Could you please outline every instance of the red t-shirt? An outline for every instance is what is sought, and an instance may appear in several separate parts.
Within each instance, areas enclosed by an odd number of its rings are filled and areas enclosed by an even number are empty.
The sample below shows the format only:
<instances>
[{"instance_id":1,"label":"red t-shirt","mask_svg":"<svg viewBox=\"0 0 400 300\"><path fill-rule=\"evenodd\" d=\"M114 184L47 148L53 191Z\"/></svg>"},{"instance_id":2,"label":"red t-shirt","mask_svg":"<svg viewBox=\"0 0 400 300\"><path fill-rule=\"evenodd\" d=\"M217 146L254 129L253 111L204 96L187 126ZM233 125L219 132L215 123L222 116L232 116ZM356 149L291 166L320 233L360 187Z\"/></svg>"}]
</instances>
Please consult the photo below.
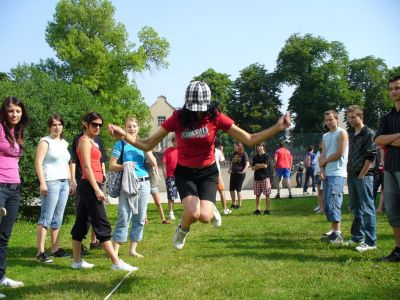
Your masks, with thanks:
<instances>
[{"instance_id":1,"label":"red t-shirt","mask_svg":"<svg viewBox=\"0 0 400 300\"><path fill-rule=\"evenodd\" d=\"M277 161L276 165L276 169L283 168L287 168L291 169L291 165L292 157L291 153L285 148L279 148L275 153L275 160Z\"/></svg>"},{"instance_id":2,"label":"red t-shirt","mask_svg":"<svg viewBox=\"0 0 400 300\"><path fill-rule=\"evenodd\" d=\"M166 121L162 123L162 127L169 132L175 132L177 144L178 156L178 161L181 166L200 168L211 164L215 161L214 148L214 141L218 130L228 131L233 124L233 120L222 113L220 113L211 121L208 116L200 120L194 130L186 129L182 130L179 125L178 120L178 116L181 110L176 110Z\"/></svg>"},{"instance_id":3,"label":"red t-shirt","mask_svg":"<svg viewBox=\"0 0 400 300\"><path fill-rule=\"evenodd\" d=\"M162 163L166 166L167 174L166 173L167 177L169 177L174 176L174 172L178 161L178 153L177 148L173 147L170 147L165 150L162 160Z\"/></svg>"}]
</instances>

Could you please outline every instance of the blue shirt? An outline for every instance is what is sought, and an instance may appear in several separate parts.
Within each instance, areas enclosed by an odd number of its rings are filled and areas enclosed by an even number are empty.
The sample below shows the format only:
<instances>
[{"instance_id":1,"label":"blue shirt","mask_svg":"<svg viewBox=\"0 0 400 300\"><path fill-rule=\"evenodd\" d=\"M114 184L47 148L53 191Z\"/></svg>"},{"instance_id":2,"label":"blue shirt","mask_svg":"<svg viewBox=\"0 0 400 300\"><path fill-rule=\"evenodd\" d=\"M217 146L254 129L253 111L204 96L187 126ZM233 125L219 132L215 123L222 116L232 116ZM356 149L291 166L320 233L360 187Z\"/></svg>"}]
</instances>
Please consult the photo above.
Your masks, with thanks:
<instances>
[{"instance_id":1,"label":"blue shirt","mask_svg":"<svg viewBox=\"0 0 400 300\"><path fill-rule=\"evenodd\" d=\"M138 177L147 177L148 175L147 169L145 165L145 155L143 151L123 141L124 145L123 162L129 161L135 163L135 171ZM114 146L113 153L112 151L112 156L116 158L119 158L121 153L122 147L122 141L117 141Z\"/></svg>"}]
</instances>

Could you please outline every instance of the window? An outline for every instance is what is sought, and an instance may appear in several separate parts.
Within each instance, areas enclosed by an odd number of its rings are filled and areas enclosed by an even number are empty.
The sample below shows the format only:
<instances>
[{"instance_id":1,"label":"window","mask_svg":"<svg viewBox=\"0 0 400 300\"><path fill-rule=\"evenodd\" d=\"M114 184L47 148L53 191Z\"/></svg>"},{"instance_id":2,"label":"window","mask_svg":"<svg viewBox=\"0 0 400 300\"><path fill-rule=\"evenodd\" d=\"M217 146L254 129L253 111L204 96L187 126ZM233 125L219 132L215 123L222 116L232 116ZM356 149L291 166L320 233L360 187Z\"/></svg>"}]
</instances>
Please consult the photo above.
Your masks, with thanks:
<instances>
[{"instance_id":1,"label":"window","mask_svg":"<svg viewBox=\"0 0 400 300\"><path fill-rule=\"evenodd\" d=\"M157 125L160 126L161 126L161 125L166 119L166 117L164 116L158 116L157 119Z\"/></svg>"}]
</instances>

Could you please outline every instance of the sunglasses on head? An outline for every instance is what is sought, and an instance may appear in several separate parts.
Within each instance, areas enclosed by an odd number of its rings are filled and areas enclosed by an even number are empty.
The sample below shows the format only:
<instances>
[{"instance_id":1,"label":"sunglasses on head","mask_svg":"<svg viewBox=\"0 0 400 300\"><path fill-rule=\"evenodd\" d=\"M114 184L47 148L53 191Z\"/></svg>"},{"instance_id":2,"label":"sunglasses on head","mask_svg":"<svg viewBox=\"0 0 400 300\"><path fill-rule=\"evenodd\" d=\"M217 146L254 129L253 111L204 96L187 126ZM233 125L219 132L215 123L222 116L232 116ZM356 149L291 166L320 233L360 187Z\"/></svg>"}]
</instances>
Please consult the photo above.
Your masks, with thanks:
<instances>
[{"instance_id":1,"label":"sunglasses on head","mask_svg":"<svg viewBox=\"0 0 400 300\"><path fill-rule=\"evenodd\" d=\"M101 123L91 122L91 124L90 122L91 126L100 128L104 125Z\"/></svg>"}]
</instances>

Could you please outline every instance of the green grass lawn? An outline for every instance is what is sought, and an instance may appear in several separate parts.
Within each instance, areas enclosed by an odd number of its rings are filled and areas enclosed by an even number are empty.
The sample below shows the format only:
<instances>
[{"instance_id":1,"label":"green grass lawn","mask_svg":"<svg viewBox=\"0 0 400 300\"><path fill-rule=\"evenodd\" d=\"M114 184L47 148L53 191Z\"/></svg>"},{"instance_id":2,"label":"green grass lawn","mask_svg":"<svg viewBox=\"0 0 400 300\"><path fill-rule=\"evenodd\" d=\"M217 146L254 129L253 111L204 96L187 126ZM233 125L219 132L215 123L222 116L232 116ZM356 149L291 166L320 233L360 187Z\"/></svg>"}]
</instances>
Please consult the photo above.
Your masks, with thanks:
<instances>
[{"instance_id":1,"label":"green grass lawn","mask_svg":"<svg viewBox=\"0 0 400 300\"><path fill-rule=\"evenodd\" d=\"M325 216L313 213L312 209L316 204L315 197L273 200L271 216L254 216L255 200L244 201L242 208L223 218L222 228L214 229L211 225L193 224L183 250L177 251L172 249L172 237L178 221L170 225L162 225L154 205L150 205L148 213L149 223L145 229L145 238L139 245L138 251L146 257L142 259L132 258L127 255L128 249L126 245L121 249L121 258L135 266L139 266L140 270L130 275L110 299L311 299L400 299L400 265L376 262L375 258L389 254L394 244L390 228L385 216L378 216L377 226L378 238L378 250L365 253L358 253L351 249L334 247L320 241L321 234L329 229ZM78 271L70 270L71 258L58 258L51 266L35 262L36 247L36 224L27 222L20 222L15 225L9 248L7 275L11 278L24 281L25 287L18 289L4 289L0 290L12 299L102 299L121 281L125 273L110 271L111 264L102 251L94 250L84 259L96 265L94 269ZM71 251L70 231L73 221L72 215L61 230L61 245ZM348 239L352 217L344 202L343 233ZM110 222L115 225L117 206L107 206ZM179 204L176 210L176 216L180 216L182 212Z\"/></svg>"}]
</instances>

